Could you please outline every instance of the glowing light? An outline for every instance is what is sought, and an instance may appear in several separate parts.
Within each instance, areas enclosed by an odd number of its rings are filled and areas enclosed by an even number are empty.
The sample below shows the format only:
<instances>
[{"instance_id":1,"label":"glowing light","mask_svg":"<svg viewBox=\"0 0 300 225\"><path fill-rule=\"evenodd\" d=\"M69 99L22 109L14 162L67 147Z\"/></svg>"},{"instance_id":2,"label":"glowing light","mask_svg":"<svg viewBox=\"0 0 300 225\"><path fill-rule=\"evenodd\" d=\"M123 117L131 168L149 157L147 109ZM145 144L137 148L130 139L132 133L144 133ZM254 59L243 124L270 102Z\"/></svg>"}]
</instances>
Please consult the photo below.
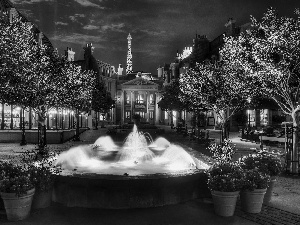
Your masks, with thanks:
<instances>
[{"instance_id":1,"label":"glowing light","mask_svg":"<svg viewBox=\"0 0 300 225\"><path fill-rule=\"evenodd\" d=\"M130 175L149 174L172 172L176 171L199 168L208 168L208 165L197 161L185 151L182 147L172 144L164 138L158 138L148 146L144 133L138 131L136 126L134 126L133 130L127 137L123 146L121 147L117 146L109 136L102 136L92 145L84 145L72 148L58 156L57 160L55 164L69 170L75 169L79 172L92 172L102 174L117 174L122 175L126 174ZM154 153L149 149L153 148L160 151L160 153ZM111 158L115 155L114 159Z\"/></svg>"}]
</instances>

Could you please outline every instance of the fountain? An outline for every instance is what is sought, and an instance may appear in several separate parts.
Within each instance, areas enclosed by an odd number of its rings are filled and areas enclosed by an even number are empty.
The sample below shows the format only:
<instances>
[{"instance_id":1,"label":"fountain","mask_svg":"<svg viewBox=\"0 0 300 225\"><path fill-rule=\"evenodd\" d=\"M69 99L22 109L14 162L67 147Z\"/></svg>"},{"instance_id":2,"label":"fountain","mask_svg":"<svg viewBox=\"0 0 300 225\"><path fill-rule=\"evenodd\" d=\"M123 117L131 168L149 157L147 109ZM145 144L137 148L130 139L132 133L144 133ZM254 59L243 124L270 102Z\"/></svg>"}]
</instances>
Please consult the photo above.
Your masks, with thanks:
<instances>
[{"instance_id":1,"label":"fountain","mask_svg":"<svg viewBox=\"0 0 300 225\"><path fill-rule=\"evenodd\" d=\"M59 166L62 170L61 174L57 176L53 193L53 201L61 203L69 207L108 208L137 208L152 207L178 203L199 197L207 197L209 194L206 184L206 176L203 171L210 166L202 160L191 156L181 145L176 145L161 137L153 141L150 136L138 131L135 125L133 130L127 137L122 146L115 144L109 136L100 137L93 145L85 145L74 147L65 152L61 153L56 160L56 166Z\"/></svg>"}]
</instances>

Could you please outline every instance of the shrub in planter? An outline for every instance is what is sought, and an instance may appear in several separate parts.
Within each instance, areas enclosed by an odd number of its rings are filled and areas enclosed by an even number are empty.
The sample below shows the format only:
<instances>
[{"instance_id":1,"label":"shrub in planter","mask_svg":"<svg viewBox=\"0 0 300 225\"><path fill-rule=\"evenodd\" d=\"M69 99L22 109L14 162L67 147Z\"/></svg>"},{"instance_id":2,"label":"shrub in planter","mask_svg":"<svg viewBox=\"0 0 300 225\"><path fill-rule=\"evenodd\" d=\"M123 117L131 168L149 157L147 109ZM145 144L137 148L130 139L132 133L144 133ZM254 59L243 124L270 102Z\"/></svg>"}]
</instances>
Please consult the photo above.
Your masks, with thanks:
<instances>
[{"instance_id":1,"label":"shrub in planter","mask_svg":"<svg viewBox=\"0 0 300 225\"><path fill-rule=\"evenodd\" d=\"M33 196L35 191L33 181L31 175L31 167L27 167L26 165L22 165L12 161L2 161L0 164L0 194L3 200L7 215L7 219L11 221L15 221L25 219L30 213Z\"/></svg>"},{"instance_id":2,"label":"shrub in planter","mask_svg":"<svg viewBox=\"0 0 300 225\"><path fill-rule=\"evenodd\" d=\"M212 191L216 191L231 192L240 191L242 187L243 170L241 168L237 163L229 162L217 162L207 171L208 177L208 188Z\"/></svg>"},{"instance_id":3,"label":"shrub in planter","mask_svg":"<svg viewBox=\"0 0 300 225\"><path fill-rule=\"evenodd\" d=\"M211 191L212 196L213 198L215 213L221 216L231 216L234 214L236 203L242 184L243 171L238 164L230 162L223 161L219 161L212 166L207 172L208 176L208 187Z\"/></svg>"},{"instance_id":4,"label":"shrub in planter","mask_svg":"<svg viewBox=\"0 0 300 225\"><path fill-rule=\"evenodd\" d=\"M222 216L231 216L234 214L236 203L242 183L243 172L239 164L232 162L232 157L235 151L235 146L231 144L231 141L225 139L223 144L219 145L215 144L211 144L208 148L217 162L207 171L208 177L208 187L211 191L214 203L215 213Z\"/></svg>"},{"instance_id":5,"label":"shrub in planter","mask_svg":"<svg viewBox=\"0 0 300 225\"><path fill-rule=\"evenodd\" d=\"M244 170L244 174L242 187L241 198L241 204L242 210L243 210L250 213L259 213L261 210L263 202L264 196L266 192L270 179L269 175L260 171L256 168L257 169Z\"/></svg>"},{"instance_id":6,"label":"shrub in planter","mask_svg":"<svg viewBox=\"0 0 300 225\"><path fill-rule=\"evenodd\" d=\"M52 198L52 191L55 179L55 175L59 173L59 170L53 166L53 162L56 158L55 154L50 152L44 157L36 161L36 154L33 152L26 152L23 156L23 162L27 163L31 168L31 178L36 190L36 192L33 199L32 208L36 209L39 208L44 208L50 206Z\"/></svg>"},{"instance_id":7,"label":"shrub in planter","mask_svg":"<svg viewBox=\"0 0 300 225\"><path fill-rule=\"evenodd\" d=\"M232 144L231 140L227 139L224 139L223 143L220 145L215 144L217 143L210 144L207 149L213 154L213 158L218 161L221 162L219 161L231 162L232 160L233 155L236 151L236 146L233 144Z\"/></svg>"},{"instance_id":8,"label":"shrub in planter","mask_svg":"<svg viewBox=\"0 0 300 225\"><path fill-rule=\"evenodd\" d=\"M271 176L277 176L281 173L283 168L281 162L281 160L276 156L264 151L265 152L260 152L256 154L252 154L244 157L241 160L241 167L244 169L249 170L257 168L260 171Z\"/></svg>"},{"instance_id":9,"label":"shrub in planter","mask_svg":"<svg viewBox=\"0 0 300 225\"><path fill-rule=\"evenodd\" d=\"M280 158L271 154L268 152L261 152L259 153L250 155L243 158L242 157L241 163L241 167L248 170L257 168L257 169L263 173L268 174L270 177L270 182L269 180L267 191L264 198L264 203L268 203L271 199L273 191L273 188L276 181L276 177L282 172L283 166L282 166Z\"/></svg>"},{"instance_id":10,"label":"shrub in planter","mask_svg":"<svg viewBox=\"0 0 300 225\"><path fill-rule=\"evenodd\" d=\"M244 175L242 183L242 190L252 191L256 189L265 189L268 187L268 183L270 179L270 177L269 175L262 172L257 169L251 169L249 170L244 170Z\"/></svg>"},{"instance_id":11,"label":"shrub in planter","mask_svg":"<svg viewBox=\"0 0 300 225\"><path fill-rule=\"evenodd\" d=\"M24 194L29 190L33 189L34 187L33 180L32 182L31 175L31 168L23 165L17 164L15 162L9 161L4 161L0 162L0 190L1 192L10 193L14 193L18 196L20 196Z\"/></svg>"}]
</instances>

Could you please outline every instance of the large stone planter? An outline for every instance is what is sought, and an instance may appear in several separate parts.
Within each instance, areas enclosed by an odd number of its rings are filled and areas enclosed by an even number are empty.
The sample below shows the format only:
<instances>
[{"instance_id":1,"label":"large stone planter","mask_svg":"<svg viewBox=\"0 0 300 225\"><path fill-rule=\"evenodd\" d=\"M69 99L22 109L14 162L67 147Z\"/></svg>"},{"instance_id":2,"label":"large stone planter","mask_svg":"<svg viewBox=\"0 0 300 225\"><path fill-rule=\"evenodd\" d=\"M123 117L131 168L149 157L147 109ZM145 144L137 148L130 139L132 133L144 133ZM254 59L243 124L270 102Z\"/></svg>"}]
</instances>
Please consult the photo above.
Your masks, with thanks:
<instances>
[{"instance_id":1,"label":"large stone planter","mask_svg":"<svg viewBox=\"0 0 300 225\"><path fill-rule=\"evenodd\" d=\"M212 196L214 205L215 213L218 215L226 217L234 215L237 199L239 195L239 191L233 192L225 192L215 191L211 191Z\"/></svg>"},{"instance_id":2,"label":"large stone planter","mask_svg":"<svg viewBox=\"0 0 300 225\"><path fill-rule=\"evenodd\" d=\"M273 193L274 186L276 182L276 177L271 177L271 179L269 183L268 182L268 187L265 195L263 201L264 204L268 204L271 200Z\"/></svg>"},{"instance_id":3,"label":"large stone planter","mask_svg":"<svg viewBox=\"0 0 300 225\"><path fill-rule=\"evenodd\" d=\"M46 208L50 206L52 201L52 189L47 192L45 191L37 191L34 196L33 198L32 205L32 209L37 209Z\"/></svg>"},{"instance_id":4,"label":"large stone planter","mask_svg":"<svg viewBox=\"0 0 300 225\"><path fill-rule=\"evenodd\" d=\"M262 206L264 197L265 194L267 189L253 189L255 190L251 191L246 190L241 192L241 207L243 211L250 213L260 213L261 211Z\"/></svg>"},{"instance_id":5,"label":"large stone planter","mask_svg":"<svg viewBox=\"0 0 300 225\"><path fill-rule=\"evenodd\" d=\"M7 218L10 221L15 221L22 220L28 217L30 213L34 192L35 194L35 189L30 189L32 190L27 191L27 193L18 197L15 193L7 193L1 192L0 194L3 200L6 212Z\"/></svg>"}]
</instances>

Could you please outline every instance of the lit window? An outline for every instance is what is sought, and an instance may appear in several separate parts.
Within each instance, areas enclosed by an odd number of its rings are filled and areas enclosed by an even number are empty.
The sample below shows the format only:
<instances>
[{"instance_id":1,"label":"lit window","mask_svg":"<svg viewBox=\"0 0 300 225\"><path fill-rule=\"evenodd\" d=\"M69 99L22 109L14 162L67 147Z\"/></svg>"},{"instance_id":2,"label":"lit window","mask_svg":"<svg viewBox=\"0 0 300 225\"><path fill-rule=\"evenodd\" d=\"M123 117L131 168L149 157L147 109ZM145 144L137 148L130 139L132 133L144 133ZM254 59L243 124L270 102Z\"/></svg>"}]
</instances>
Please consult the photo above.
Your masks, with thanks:
<instances>
[{"instance_id":1,"label":"lit window","mask_svg":"<svg viewBox=\"0 0 300 225\"><path fill-rule=\"evenodd\" d=\"M149 113L149 118L152 119L154 118L154 113L155 112L151 111Z\"/></svg>"},{"instance_id":2,"label":"lit window","mask_svg":"<svg viewBox=\"0 0 300 225\"><path fill-rule=\"evenodd\" d=\"M150 94L149 100L149 104L152 105L155 103L154 100L154 95L152 94Z\"/></svg>"},{"instance_id":3,"label":"lit window","mask_svg":"<svg viewBox=\"0 0 300 225\"><path fill-rule=\"evenodd\" d=\"M130 114L131 116L131 112L130 111L126 111L125 114L126 119L130 119L131 118Z\"/></svg>"},{"instance_id":4,"label":"lit window","mask_svg":"<svg viewBox=\"0 0 300 225\"><path fill-rule=\"evenodd\" d=\"M136 101L137 104L143 104L144 102L143 95L142 94L138 94Z\"/></svg>"}]
</instances>

